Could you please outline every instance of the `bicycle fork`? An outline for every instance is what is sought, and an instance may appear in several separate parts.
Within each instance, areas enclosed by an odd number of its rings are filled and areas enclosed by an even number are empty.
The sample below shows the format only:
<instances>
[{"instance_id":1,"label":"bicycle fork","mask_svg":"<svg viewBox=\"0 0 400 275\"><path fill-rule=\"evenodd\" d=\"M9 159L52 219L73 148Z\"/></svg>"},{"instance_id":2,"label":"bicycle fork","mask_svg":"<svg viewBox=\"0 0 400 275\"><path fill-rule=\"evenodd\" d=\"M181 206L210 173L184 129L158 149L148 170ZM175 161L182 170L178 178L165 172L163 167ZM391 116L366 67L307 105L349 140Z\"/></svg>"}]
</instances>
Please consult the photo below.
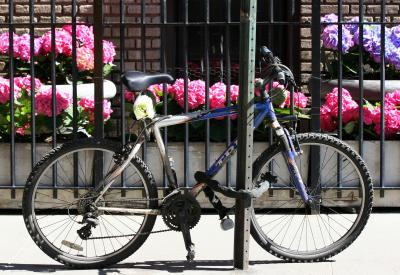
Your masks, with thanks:
<instances>
[{"instance_id":1,"label":"bicycle fork","mask_svg":"<svg viewBox=\"0 0 400 275\"><path fill-rule=\"evenodd\" d=\"M298 149L300 148L295 148L289 133L287 129L281 127L281 126L277 120L275 120L271 123L271 127L275 132L277 136L280 140L284 146L285 150L284 159L285 157L287 167L294 185L303 201L307 205L309 205L311 201L309 194L307 193L305 185L303 181L300 173L296 164L295 157L299 154L303 153Z\"/></svg>"}]
</instances>

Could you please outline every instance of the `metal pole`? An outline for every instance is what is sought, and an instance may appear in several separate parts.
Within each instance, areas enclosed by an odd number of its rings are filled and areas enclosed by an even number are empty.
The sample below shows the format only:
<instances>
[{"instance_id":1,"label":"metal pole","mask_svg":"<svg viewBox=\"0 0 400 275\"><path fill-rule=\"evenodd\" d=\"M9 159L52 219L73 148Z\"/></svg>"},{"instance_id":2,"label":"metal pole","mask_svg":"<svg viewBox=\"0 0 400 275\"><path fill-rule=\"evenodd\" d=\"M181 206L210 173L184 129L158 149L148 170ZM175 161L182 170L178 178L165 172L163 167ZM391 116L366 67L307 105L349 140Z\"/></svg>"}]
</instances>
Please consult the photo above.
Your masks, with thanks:
<instances>
[{"instance_id":1,"label":"metal pole","mask_svg":"<svg viewBox=\"0 0 400 275\"><path fill-rule=\"evenodd\" d=\"M240 53L239 58L240 62L240 66L239 85L240 83L239 106L238 135L238 160L236 187L238 189L249 189L252 182L252 166L253 144L253 128L254 108L253 104L254 96L255 59L256 31L256 22L257 0L241 0L240 22ZM249 249L250 227L250 217L251 205L242 200L236 200L234 243L234 267L240 269L247 269L249 264Z\"/></svg>"}]
</instances>

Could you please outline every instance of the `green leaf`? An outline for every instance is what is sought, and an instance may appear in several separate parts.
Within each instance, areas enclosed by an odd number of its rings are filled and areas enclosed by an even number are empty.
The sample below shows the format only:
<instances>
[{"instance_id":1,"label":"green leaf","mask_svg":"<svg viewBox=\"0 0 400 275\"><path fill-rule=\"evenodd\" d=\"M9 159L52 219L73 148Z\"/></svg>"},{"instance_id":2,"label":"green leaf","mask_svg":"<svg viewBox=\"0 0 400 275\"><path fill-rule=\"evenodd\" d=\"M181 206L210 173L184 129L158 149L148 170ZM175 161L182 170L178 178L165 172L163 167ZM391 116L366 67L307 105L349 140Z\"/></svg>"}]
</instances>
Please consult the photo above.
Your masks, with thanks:
<instances>
[{"instance_id":1,"label":"green leaf","mask_svg":"<svg viewBox=\"0 0 400 275\"><path fill-rule=\"evenodd\" d=\"M112 71L115 66L114 64L105 64L103 67L103 76L108 76Z\"/></svg>"},{"instance_id":2,"label":"green leaf","mask_svg":"<svg viewBox=\"0 0 400 275\"><path fill-rule=\"evenodd\" d=\"M355 129L356 123L355 121L351 121L347 123L344 127L345 128L343 128L346 133L349 134L353 133L354 129Z\"/></svg>"}]
</instances>

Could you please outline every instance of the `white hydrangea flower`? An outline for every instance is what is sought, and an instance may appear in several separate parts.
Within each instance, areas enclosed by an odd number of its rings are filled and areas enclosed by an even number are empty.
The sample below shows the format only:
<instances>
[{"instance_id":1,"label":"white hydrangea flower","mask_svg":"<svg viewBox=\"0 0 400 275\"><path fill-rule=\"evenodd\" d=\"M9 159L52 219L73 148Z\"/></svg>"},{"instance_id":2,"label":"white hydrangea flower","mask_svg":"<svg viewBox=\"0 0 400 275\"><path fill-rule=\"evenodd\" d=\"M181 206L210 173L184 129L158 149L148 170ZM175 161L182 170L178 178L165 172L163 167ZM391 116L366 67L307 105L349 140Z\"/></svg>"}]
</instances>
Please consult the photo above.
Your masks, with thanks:
<instances>
[{"instance_id":1,"label":"white hydrangea flower","mask_svg":"<svg viewBox=\"0 0 400 275\"><path fill-rule=\"evenodd\" d=\"M148 117L152 119L155 115L155 109L154 111L153 101L149 96L145 95L139 95L141 96L137 97L135 101L133 106L133 110L137 120L147 117Z\"/></svg>"}]
</instances>

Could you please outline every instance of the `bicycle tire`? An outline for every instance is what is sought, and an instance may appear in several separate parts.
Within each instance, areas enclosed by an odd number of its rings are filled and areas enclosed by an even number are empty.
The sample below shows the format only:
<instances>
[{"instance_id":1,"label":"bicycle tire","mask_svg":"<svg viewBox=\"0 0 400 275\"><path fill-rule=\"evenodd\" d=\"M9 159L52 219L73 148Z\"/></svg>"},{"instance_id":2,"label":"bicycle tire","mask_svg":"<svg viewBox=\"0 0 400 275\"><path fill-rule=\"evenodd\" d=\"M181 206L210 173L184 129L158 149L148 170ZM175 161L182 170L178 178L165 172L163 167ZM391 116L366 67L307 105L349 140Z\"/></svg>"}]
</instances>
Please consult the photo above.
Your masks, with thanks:
<instances>
[{"instance_id":1,"label":"bicycle tire","mask_svg":"<svg viewBox=\"0 0 400 275\"><path fill-rule=\"evenodd\" d=\"M115 231L108 223L112 224L115 223L114 227L119 230L117 227L117 222L125 217L124 223L129 216L123 216L111 213L103 213L103 217L99 218L100 224L94 230L101 231L108 230L100 234L110 237L109 240L114 251L107 254L106 248L104 245L104 255L97 256L96 247L94 247L96 255L92 257L79 255L80 251L75 255L65 250L69 249L61 245L62 249L57 247L56 242L52 243L44 233L45 229L41 228L35 213L43 213L39 211L54 211L47 215L59 219L65 215L69 216L65 219L71 218L73 210L78 213L79 202L74 202L65 206L66 209L61 209L65 203L59 201L61 196L63 201L67 200L62 194L58 194L57 201L52 203L59 203L51 210L45 210L39 209L40 204L46 207L45 201L35 201L35 197L39 197L39 190L45 186L40 186L43 175L47 175L47 171L58 165L67 163L63 159L76 153L80 157L85 151L85 169L88 161L86 160L89 150L108 153L120 152L121 146L108 140L88 138L64 144L52 150L37 163L28 178L24 189L23 198L23 216L26 227L30 235L39 248L50 257L69 267L76 268L100 268L112 265L126 258L134 253L145 242L155 223L156 219L156 215L145 215L139 218L143 220L136 234L129 240L119 248L115 250L115 245L122 242L113 236L111 230ZM137 172L137 177L143 180L141 188L142 188L143 199L149 208L158 208L157 191L153 177L151 172L144 162L136 155L125 170L126 172L128 167L132 167L132 170ZM78 219L74 218L70 229L76 225ZM127 202L117 198L116 202L123 203ZM90 241L86 241L86 254L88 254L87 248ZM64 195L70 195L61 189L56 192L64 192ZM83 196L80 196L79 201L84 201ZM137 222L131 215L130 220ZM60 170L56 177L63 173ZM77 163L81 164L81 159L79 158ZM93 153L93 162L95 159L95 153ZM108 155L103 154L102 157L106 158ZM50 223L50 228L56 227ZM106 228L106 221L110 229ZM103 221L103 230L100 222ZM116 193L121 192L120 190L114 191ZM50 197L45 199L52 201ZM115 196L113 195L110 190L110 196ZM42 215L38 217L43 220ZM90 191L89 186L86 191ZM70 235L69 231L66 238ZM94 176L90 174L89 178ZM95 245L95 239L92 244ZM40 200L44 197L41 195Z\"/></svg>"},{"instance_id":2,"label":"bicycle tire","mask_svg":"<svg viewBox=\"0 0 400 275\"><path fill-rule=\"evenodd\" d=\"M355 241L365 226L371 212L373 201L373 184L370 174L366 165L359 155L350 147L341 140L325 134L308 133L297 135L301 148L308 146L314 146L325 147L343 155L340 160L346 161L348 166L351 163L359 176L359 186L355 185L357 181L353 179L352 185L349 189L353 188L363 194L362 198L353 197L353 199L360 201L360 205L357 209L356 205L347 208L339 198L334 207L334 200L328 197L326 201L327 206L324 205L323 195L326 194L321 192L321 209L319 215L309 215L310 213L304 206L299 203L299 198L294 191L288 197L292 197L292 203L296 204L295 200L297 200L297 208L287 220L281 221L287 218L279 218L291 210L288 204L286 205L289 209L280 209L268 208L269 212L266 214L274 217L269 219L268 223L261 223L262 210L258 218L256 212L260 210L253 210L251 216L251 235L259 245L269 253L287 261L296 262L309 262L326 260L342 251ZM283 147L279 144L275 144L264 151L256 160L253 165L253 184L257 184L262 170L267 164L271 164L268 169L275 166L273 160L277 160L284 151ZM332 215L337 218L352 220L349 218L354 216L353 212L356 212L356 217L353 224L349 227L344 235L335 240L330 234L334 235L334 230L328 227L340 227L335 224L340 222L333 223ZM324 234L321 229L327 220L329 224L325 226L333 243L329 245L325 245ZM295 220L299 220L299 215L304 211L304 217L297 231L291 223ZM318 230L317 224L318 224L321 237L317 238L324 241L321 247L317 247L315 241ZM289 232L296 232L289 246L289 242L283 240ZM327 187L321 190L325 190L327 195L330 192L338 192L334 184L329 190L328 182ZM311 236L306 234L305 241L306 245L302 239L304 228L310 228ZM315 251L305 251L305 247L312 246L311 237L314 239ZM294 243L295 238L300 238L297 251L291 247ZM319 186L322 186L323 178L323 171L318 177ZM324 166L319 166L322 170L331 160L327 160ZM328 149L325 149L325 153L324 158L327 158ZM336 165L337 171L344 167ZM262 198L264 201L268 201L267 195ZM265 232L263 228L268 226L269 231ZM276 203L284 208L281 202L276 201ZM329 208L333 210L329 218ZM336 170L331 168L328 173ZM302 165L296 162L301 169ZM320 154L320 161L322 156L322 150ZM284 224L277 226L278 222ZM286 222L288 228L284 228ZM323 212L328 216L326 219ZM315 232L311 231L314 226ZM272 234L274 230L278 233ZM288 203L283 200L283 204ZM301 243L302 250L299 249ZM276 213L275 217L272 213Z\"/></svg>"}]
</instances>

